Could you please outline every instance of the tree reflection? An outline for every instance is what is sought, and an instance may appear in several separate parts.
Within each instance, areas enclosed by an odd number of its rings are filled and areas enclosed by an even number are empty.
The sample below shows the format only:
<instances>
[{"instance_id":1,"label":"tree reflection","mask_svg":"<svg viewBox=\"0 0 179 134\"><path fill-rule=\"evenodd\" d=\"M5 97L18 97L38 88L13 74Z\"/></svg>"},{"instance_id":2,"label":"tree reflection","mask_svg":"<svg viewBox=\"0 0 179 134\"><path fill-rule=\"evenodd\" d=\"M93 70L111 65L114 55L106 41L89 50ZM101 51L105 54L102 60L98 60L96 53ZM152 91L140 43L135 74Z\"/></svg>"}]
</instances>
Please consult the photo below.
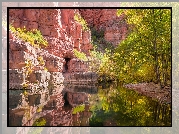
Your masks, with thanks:
<instances>
[{"instance_id":1,"label":"tree reflection","mask_svg":"<svg viewBox=\"0 0 179 134\"><path fill-rule=\"evenodd\" d=\"M145 96L143 96L139 94L132 90L127 89L122 87L115 87L113 84L110 88L104 89L100 88L98 92L99 102L92 106L91 109L94 113L90 121L90 125L95 126L93 125L109 126L112 124L115 126L170 126L171 124L171 105L169 104L160 104L160 103Z\"/></svg>"}]
</instances>

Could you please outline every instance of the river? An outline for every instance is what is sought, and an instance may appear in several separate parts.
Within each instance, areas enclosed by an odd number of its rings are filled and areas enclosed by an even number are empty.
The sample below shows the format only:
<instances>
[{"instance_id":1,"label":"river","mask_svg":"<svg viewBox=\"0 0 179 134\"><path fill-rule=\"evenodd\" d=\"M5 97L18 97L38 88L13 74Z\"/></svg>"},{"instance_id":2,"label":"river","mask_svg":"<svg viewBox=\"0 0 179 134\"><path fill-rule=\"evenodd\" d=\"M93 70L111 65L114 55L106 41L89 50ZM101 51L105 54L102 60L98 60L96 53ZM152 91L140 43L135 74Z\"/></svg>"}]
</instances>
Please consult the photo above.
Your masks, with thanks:
<instances>
[{"instance_id":1,"label":"river","mask_svg":"<svg viewBox=\"0 0 179 134\"><path fill-rule=\"evenodd\" d=\"M72 85L69 84L65 85L61 85L56 89L50 89L41 91L33 95L30 90L25 91L21 90L9 90L9 126L70 126L171 126L171 104L161 104L155 100L151 98L141 95L134 91L123 87L117 86L114 84L92 85Z\"/></svg>"}]
</instances>

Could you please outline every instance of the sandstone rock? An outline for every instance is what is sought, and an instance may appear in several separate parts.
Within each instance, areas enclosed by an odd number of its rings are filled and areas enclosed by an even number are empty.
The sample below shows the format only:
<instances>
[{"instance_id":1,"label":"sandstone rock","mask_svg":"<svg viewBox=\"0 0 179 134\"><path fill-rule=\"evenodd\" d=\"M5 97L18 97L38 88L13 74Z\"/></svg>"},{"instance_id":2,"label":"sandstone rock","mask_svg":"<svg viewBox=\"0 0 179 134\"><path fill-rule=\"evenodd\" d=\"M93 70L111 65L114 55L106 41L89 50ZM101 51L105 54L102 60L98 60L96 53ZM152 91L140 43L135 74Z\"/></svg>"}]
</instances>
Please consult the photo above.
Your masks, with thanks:
<instances>
[{"instance_id":1,"label":"sandstone rock","mask_svg":"<svg viewBox=\"0 0 179 134\"><path fill-rule=\"evenodd\" d=\"M12 20L12 18L15 19L22 19L24 11L24 9L10 9L9 12L10 20Z\"/></svg>"},{"instance_id":2,"label":"sandstone rock","mask_svg":"<svg viewBox=\"0 0 179 134\"><path fill-rule=\"evenodd\" d=\"M39 18L38 17L40 16L37 16L37 12L39 12L39 9L28 9L24 10L24 18L27 18L28 22L29 21L35 22L33 21L37 22Z\"/></svg>"},{"instance_id":3,"label":"sandstone rock","mask_svg":"<svg viewBox=\"0 0 179 134\"><path fill-rule=\"evenodd\" d=\"M16 28L17 28L21 27L21 23L20 19L16 18L15 19L9 20L10 25L11 24Z\"/></svg>"},{"instance_id":4,"label":"sandstone rock","mask_svg":"<svg viewBox=\"0 0 179 134\"><path fill-rule=\"evenodd\" d=\"M93 45L90 43L88 44L82 45L81 48L82 53L83 52L88 56L90 56L90 52L89 51L93 49Z\"/></svg>"},{"instance_id":5,"label":"sandstone rock","mask_svg":"<svg viewBox=\"0 0 179 134\"><path fill-rule=\"evenodd\" d=\"M76 72L84 72L88 70L87 68L88 66L87 67L87 62L83 62L75 58L71 59L68 63L68 71L69 73ZM84 67L81 66L84 65Z\"/></svg>"},{"instance_id":6,"label":"sandstone rock","mask_svg":"<svg viewBox=\"0 0 179 134\"><path fill-rule=\"evenodd\" d=\"M72 23L70 22L74 20L74 10L68 9L61 9L61 17L62 25L69 25Z\"/></svg>"},{"instance_id":7,"label":"sandstone rock","mask_svg":"<svg viewBox=\"0 0 179 134\"><path fill-rule=\"evenodd\" d=\"M81 47L80 42L81 42L80 39L75 39L74 44L74 49L78 50L79 52L80 50L80 45Z\"/></svg>"},{"instance_id":8,"label":"sandstone rock","mask_svg":"<svg viewBox=\"0 0 179 134\"><path fill-rule=\"evenodd\" d=\"M9 51L9 68L14 69L21 68L25 66L25 64L24 51Z\"/></svg>"},{"instance_id":9,"label":"sandstone rock","mask_svg":"<svg viewBox=\"0 0 179 134\"><path fill-rule=\"evenodd\" d=\"M75 39L79 39L82 38L82 27L79 23L75 23L75 28L74 29L75 33L74 37Z\"/></svg>"},{"instance_id":10,"label":"sandstone rock","mask_svg":"<svg viewBox=\"0 0 179 134\"><path fill-rule=\"evenodd\" d=\"M71 106L75 106L80 104L84 104L87 100L88 102L88 97L86 93L79 93L71 92L67 92L67 99L68 101Z\"/></svg>"},{"instance_id":11,"label":"sandstone rock","mask_svg":"<svg viewBox=\"0 0 179 134\"><path fill-rule=\"evenodd\" d=\"M56 29L51 29L50 32L49 38L50 37L60 38L59 37L63 38L64 36L63 37L61 36L65 34L59 34L58 30Z\"/></svg>"},{"instance_id":12,"label":"sandstone rock","mask_svg":"<svg viewBox=\"0 0 179 134\"><path fill-rule=\"evenodd\" d=\"M57 84L62 84L64 80L64 78L61 72L52 72L51 75L51 81Z\"/></svg>"},{"instance_id":13,"label":"sandstone rock","mask_svg":"<svg viewBox=\"0 0 179 134\"><path fill-rule=\"evenodd\" d=\"M123 40L127 35L127 28L128 26L125 21L123 21L125 17L126 16L122 15L118 17L116 13L118 11L115 9L80 9L79 11L82 16L87 22L90 27L94 27L97 31L104 30L105 34L104 39L109 42L113 44L115 46L119 44L121 40ZM110 29L112 30L109 30Z\"/></svg>"},{"instance_id":14,"label":"sandstone rock","mask_svg":"<svg viewBox=\"0 0 179 134\"><path fill-rule=\"evenodd\" d=\"M73 51L74 48L80 51L84 52L89 55L88 51L92 48L90 35L90 31L86 32L82 30L82 25L78 22L74 20L74 10L72 9L31 9L20 9L16 10L12 9L9 13L9 19L13 26L17 28L21 26L21 28L25 26L28 30L37 29L41 31L43 36L47 39L49 46L45 48L39 49L34 48L29 44L21 41L17 39L10 33L10 38L13 38L10 42L9 61L10 69L18 69L22 70L25 65L25 60L29 59L33 61L35 73L32 73L29 80L32 83L38 80L40 83L39 87L48 86L48 82L49 80L45 74L37 73L37 71L42 71L43 67L38 65L40 63L36 60L39 54L44 58L46 68L47 68L51 75L56 72L61 73L64 69L66 65L69 69L64 71L71 73L72 72L84 72L88 70L88 63L75 59L73 58L75 57ZM61 83L63 80L60 75L57 79L56 83ZM64 61L68 58L71 60L68 63ZM11 87L13 87L14 82L11 82Z\"/></svg>"},{"instance_id":15,"label":"sandstone rock","mask_svg":"<svg viewBox=\"0 0 179 134\"><path fill-rule=\"evenodd\" d=\"M31 30L29 26L28 28L29 21L25 20L21 20L19 26L16 28L20 28L18 27L23 28L25 27L27 30L31 31L29 30ZM14 27L14 24L13 25Z\"/></svg>"},{"instance_id":16,"label":"sandstone rock","mask_svg":"<svg viewBox=\"0 0 179 134\"><path fill-rule=\"evenodd\" d=\"M22 41L22 43L13 42L12 39L9 43L9 49L12 51L27 51L27 46L24 45ZM6 43L6 45L7 45L7 44Z\"/></svg>"},{"instance_id":17,"label":"sandstone rock","mask_svg":"<svg viewBox=\"0 0 179 134\"><path fill-rule=\"evenodd\" d=\"M28 24L27 29L31 29L30 30L34 29L38 29L38 24L39 23L30 21Z\"/></svg>"},{"instance_id":18,"label":"sandstone rock","mask_svg":"<svg viewBox=\"0 0 179 134\"><path fill-rule=\"evenodd\" d=\"M31 83L37 83L37 79L35 71L33 71L33 72L29 74L28 81Z\"/></svg>"},{"instance_id":19,"label":"sandstone rock","mask_svg":"<svg viewBox=\"0 0 179 134\"><path fill-rule=\"evenodd\" d=\"M41 94L36 94L32 95L28 95L29 105L30 106L36 106L40 104L40 102Z\"/></svg>"},{"instance_id":20,"label":"sandstone rock","mask_svg":"<svg viewBox=\"0 0 179 134\"><path fill-rule=\"evenodd\" d=\"M46 62L45 60L45 65L49 72L62 72L63 68L63 63L58 60L59 59L47 58L49 59L45 58Z\"/></svg>"},{"instance_id":21,"label":"sandstone rock","mask_svg":"<svg viewBox=\"0 0 179 134\"><path fill-rule=\"evenodd\" d=\"M75 86L74 88L74 92L85 92L91 94L96 94L98 91L97 87L93 86Z\"/></svg>"},{"instance_id":22,"label":"sandstone rock","mask_svg":"<svg viewBox=\"0 0 179 134\"><path fill-rule=\"evenodd\" d=\"M25 26L28 30L36 29L37 28L42 32L43 36L54 37L59 39L52 43L59 45L58 49L66 49L66 50L70 48L79 48L82 43L86 44L90 42L90 35L85 35L87 34L82 35L82 26L78 22L74 21L74 10L70 9L53 10L53 9L48 10L44 9L39 9L41 10L35 9L24 9L20 10L11 10L10 13L10 22L13 21L13 25L16 27L21 27L21 28ZM67 43L70 38L70 42L71 46L67 47ZM65 43L58 43L59 41L63 41ZM62 28L60 25L58 24L62 24ZM83 38L84 42L81 42ZM58 22L61 21L61 23Z\"/></svg>"},{"instance_id":23,"label":"sandstone rock","mask_svg":"<svg viewBox=\"0 0 179 134\"><path fill-rule=\"evenodd\" d=\"M91 40L91 35L90 31L83 31L82 33L83 39L82 37L83 43L84 45L89 44Z\"/></svg>"},{"instance_id":24,"label":"sandstone rock","mask_svg":"<svg viewBox=\"0 0 179 134\"><path fill-rule=\"evenodd\" d=\"M17 70L11 70L13 69L9 70L9 88L12 89L22 89L22 85L20 84L22 84L24 80L24 76L22 72L18 72Z\"/></svg>"},{"instance_id":25,"label":"sandstone rock","mask_svg":"<svg viewBox=\"0 0 179 134\"><path fill-rule=\"evenodd\" d=\"M97 81L97 77L98 77L96 73L90 72L75 72L71 73L68 73L64 74L64 79L65 77L64 81L64 85L65 84L71 83L70 84L85 85L86 86L92 84L90 85L94 85Z\"/></svg>"},{"instance_id":26,"label":"sandstone rock","mask_svg":"<svg viewBox=\"0 0 179 134\"><path fill-rule=\"evenodd\" d=\"M49 36L50 34L51 29L52 31L52 27L50 26L43 26L43 25L39 27L39 29L41 32L43 36Z\"/></svg>"}]
</instances>

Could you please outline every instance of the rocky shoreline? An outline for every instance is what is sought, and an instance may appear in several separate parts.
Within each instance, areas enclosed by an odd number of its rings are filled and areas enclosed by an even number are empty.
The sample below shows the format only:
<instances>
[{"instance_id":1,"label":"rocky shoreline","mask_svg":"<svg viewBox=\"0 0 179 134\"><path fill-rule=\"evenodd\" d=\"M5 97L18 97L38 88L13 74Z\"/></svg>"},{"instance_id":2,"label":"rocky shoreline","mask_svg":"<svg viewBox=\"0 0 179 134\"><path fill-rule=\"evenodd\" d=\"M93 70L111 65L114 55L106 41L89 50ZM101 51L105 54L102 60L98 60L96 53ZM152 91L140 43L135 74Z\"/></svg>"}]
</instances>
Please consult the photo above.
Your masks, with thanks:
<instances>
[{"instance_id":1,"label":"rocky shoreline","mask_svg":"<svg viewBox=\"0 0 179 134\"><path fill-rule=\"evenodd\" d=\"M139 94L144 95L158 101L163 104L170 104L171 102L171 87L169 87L167 86L161 89L160 87L161 86L152 82L148 83L144 83L132 84L127 84L123 86L129 89L134 90L139 93Z\"/></svg>"}]
</instances>

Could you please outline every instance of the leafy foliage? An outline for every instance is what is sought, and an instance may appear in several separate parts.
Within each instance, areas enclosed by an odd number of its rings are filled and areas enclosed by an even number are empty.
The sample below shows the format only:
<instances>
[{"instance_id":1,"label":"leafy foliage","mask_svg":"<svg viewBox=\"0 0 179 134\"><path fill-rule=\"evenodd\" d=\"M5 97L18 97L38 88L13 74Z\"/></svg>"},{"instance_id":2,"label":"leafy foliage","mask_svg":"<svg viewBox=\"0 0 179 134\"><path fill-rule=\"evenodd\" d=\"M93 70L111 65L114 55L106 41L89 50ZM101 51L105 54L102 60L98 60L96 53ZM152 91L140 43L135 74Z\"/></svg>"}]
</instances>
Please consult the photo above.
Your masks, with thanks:
<instances>
[{"instance_id":1,"label":"leafy foliage","mask_svg":"<svg viewBox=\"0 0 179 134\"><path fill-rule=\"evenodd\" d=\"M74 106L72 114L77 114L79 112L83 112L85 109L85 105L79 105L75 107Z\"/></svg>"},{"instance_id":2,"label":"leafy foliage","mask_svg":"<svg viewBox=\"0 0 179 134\"><path fill-rule=\"evenodd\" d=\"M32 126L45 126L46 122L47 121L43 118L40 118L36 120Z\"/></svg>"},{"instance_id":3,"label":"leafy foliage","mask_svg":"<svg viewBox=\"0 0 179 134\"><path fill-rule=\"evenodd\" d=\"M79 51L75 49L73 51L75 56L79 59L83 61L87 61L88 59L85 53Z\"/></svg>"},{"instance_id":4,"label":"leafy foliage","mask_svg":"<svg viewBox=\"0 0 179 134\"><path fill-rule=\"evenodd\" d=\"M159 83L163 86L170 84L171 78L170 80L171 64L171 17L171 11L168 9L129 9L123 10L125 9L119 9L117 13L119 15L122 13L126 14L128 23L132 29L127 38L121 42L117 49L112 57L114 65L114 69L113 69L117 79L123 82L128 83L134 82L153 81Z\"/></svg>"},{"instance_id":5,"label":"leafy foliage","mask_svg":"<svg viewBox=\"0 0 179 134\"><path fill-rule=\"evenodd\" d=\"M115 50L109 49L103 53L99 52L99 49L95 49L90 52L93 60L91 65L96 67L95 71L101 76L101 80L106 79L111 80L109 79L115 80L114 79L122 83L129 83L148 82L152 81L156 83L160 83L161 87L171 85L171 9L118 9L117 15L126 14L126 21L129 26L129 30L127 38L121 42ZM93 35L98 48L100 46L98 41L101 37L103 35L93 30Z\"/></svg>"},{"instance_id":6,"label":"leafy foliage","mask_svg":"<svg viewBox=\"0 0 179 134\"><path fill-rule=\"evenodd\" d=\"M48 44L48 43L44 38L39 30L35 29L34 29L30 31L28 31L25 27L23 28L15 28L14 26L10 25L9 28L12 33L15 34L16 37L23 40L23 41L28 42L33 46L36 47L41 47L41 45L47 46Z\"/></svg>"},{"instance_id":7,"label":"leafy foliage","mask_svg":"<svg viewBox=\"0 0 179 134\"><path fill-rule=\"evenodd\" d=\"M82 26L83 31L89 31L89 29L87 23L81 16L81 15L76 13L74 16L74 20L75 20L81 24Z\"/></svg>"}]
</instances>

